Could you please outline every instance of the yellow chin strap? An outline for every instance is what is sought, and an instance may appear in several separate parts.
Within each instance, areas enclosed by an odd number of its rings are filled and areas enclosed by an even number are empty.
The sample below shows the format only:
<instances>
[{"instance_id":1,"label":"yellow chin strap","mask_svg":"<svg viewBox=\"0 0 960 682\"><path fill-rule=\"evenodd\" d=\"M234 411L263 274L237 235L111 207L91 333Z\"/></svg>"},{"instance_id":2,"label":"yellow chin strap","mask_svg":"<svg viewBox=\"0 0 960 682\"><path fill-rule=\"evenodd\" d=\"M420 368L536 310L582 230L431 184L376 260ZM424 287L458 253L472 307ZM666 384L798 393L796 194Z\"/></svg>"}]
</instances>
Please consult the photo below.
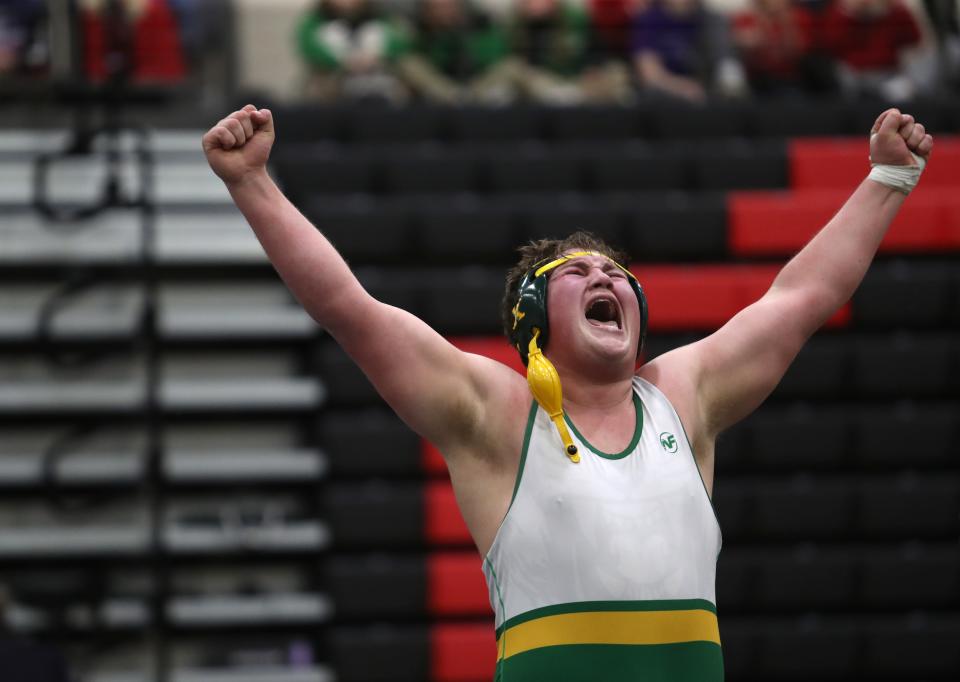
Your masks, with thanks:
<instances>
[{"instance_id":1,"label":"yellow chin strap","mask_svg":"<svg viewBox=\"0 0 960 682\"><path fill-rule=\"evenodd\" d=\"M534 328L532 337L529 343L528 354L527 379L531 392L537 402L547 413L555 425L558 431L565 448L565 452L572 462L577 463L581 460L577 447L573 442L564 420L564 415L562 407L562 389L558 373L550 360L543 355L537 343L540 332L539 328Z\"/></svg>"}]
</instances>

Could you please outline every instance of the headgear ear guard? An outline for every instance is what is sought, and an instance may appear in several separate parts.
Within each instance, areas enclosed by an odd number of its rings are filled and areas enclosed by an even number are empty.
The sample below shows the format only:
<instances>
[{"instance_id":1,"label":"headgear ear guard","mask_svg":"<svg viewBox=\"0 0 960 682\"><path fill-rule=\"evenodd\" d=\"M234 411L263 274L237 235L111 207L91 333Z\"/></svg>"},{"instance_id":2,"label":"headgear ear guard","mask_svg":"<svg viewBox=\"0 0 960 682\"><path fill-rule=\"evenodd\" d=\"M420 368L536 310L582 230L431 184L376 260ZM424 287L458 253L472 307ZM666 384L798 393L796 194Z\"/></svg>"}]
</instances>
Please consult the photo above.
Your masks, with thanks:
<instances>
[{"instance_id":1,"label":"headgear ear guard","mask_svg":"<svg viewBox=\"0 0 960 682\"><path fill-rule=\"evenodd\" d=\"M579 455L564 422L562 406L562 391L558 373L550 361L541 353L549 338L549 329L547 309L547 293L548 275L551 270L574 258L591 255L607 256L591 251L578 251L569 253L556 259L540 261L522 278L518 288L518 300L513 309L513 326L510 339L527 367L527 379L533 396L550 417L558 429L567 454L573 462L579 462ZM611 259L613 263L625 273L638 300L641 322L637 356L642 350L646 335L648 315L646 299L641 286L633 274Z\"/></svg>"}]
</instances>

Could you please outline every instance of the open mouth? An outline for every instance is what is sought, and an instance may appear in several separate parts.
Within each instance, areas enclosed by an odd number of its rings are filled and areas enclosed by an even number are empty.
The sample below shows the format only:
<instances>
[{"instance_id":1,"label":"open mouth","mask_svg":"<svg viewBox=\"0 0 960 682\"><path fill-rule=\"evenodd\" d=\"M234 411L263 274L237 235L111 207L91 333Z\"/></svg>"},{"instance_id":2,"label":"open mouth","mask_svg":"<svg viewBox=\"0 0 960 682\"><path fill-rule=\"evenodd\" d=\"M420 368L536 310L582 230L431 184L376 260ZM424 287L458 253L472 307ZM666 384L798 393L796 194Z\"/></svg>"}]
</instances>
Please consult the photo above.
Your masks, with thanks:
<instances>
[{"instance_id":1,"label":"open mouth","mask_svg":"<svg viewBox=\"0 0 960 682\"><path fill-rule=\"evenodd\" d=\"M584 315L591 324L617 329L621 329L621 322L618 308L614 301L608 298L598 298L589 305Z\"/></svg>"}]
</instances>

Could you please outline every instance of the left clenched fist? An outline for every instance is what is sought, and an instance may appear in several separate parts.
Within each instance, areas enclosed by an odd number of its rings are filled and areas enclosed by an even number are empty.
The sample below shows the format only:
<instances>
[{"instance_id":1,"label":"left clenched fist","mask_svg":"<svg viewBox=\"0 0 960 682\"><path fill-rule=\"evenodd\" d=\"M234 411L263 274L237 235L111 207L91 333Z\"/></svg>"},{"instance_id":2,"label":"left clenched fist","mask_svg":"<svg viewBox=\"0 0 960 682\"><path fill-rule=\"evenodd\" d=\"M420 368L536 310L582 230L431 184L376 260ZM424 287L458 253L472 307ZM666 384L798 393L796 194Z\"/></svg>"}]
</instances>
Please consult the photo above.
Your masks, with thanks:
<instances>
[{"instance_id":1,"label":"left clenched fist","mask_svg":"<svg viewBox=\"0 0 960 682\"><path fill-rule=\"evenodd\" d=\"M901 113L898 109L893 108L885 111L878 117L871 131L870 146L870 159L872 163L905 166L913 166L917 165L912 153L927 159L933 147L933 137L927 133L923 125L915 121L913 116Z\"/></svg>"}]
</instances>

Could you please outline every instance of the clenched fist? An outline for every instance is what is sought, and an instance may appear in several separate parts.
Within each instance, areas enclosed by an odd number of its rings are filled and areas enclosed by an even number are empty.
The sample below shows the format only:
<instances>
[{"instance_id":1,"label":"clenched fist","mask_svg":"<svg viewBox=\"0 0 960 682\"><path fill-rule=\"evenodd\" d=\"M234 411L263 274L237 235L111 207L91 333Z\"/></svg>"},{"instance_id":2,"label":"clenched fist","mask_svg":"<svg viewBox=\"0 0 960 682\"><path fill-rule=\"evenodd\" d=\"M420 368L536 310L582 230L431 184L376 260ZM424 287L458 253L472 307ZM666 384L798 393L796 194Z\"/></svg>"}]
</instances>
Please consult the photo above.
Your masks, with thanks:
<instances>
[{"instance_id":1,"label":"clenched fist","mask_svg":"<svg viewBox=\"0 0 960 682\"><path fill-rule=\"evenodd\" d=\"M203 136L203 150L213 171L228 185L239 183L248 176L261 171L265 168L275 136L272 115L268 109L260 109L248 104L240 110L234 112L220 121Z\"/></svg>"},{"instance_id":2,"label":"clenched fist","mask_svg":"<svg viewBox=\"0 0 960 682\"><path fill-rule=\"evenodd\" d=\"M879 116L871 130L870 149L870 159L872 163L899 166L917 166L911 152L926 159L933 147L933 138L927 134L923 125L915 121L913 116L901 113L898 109L888 109Z\"/></svg>"}]
</instances>

